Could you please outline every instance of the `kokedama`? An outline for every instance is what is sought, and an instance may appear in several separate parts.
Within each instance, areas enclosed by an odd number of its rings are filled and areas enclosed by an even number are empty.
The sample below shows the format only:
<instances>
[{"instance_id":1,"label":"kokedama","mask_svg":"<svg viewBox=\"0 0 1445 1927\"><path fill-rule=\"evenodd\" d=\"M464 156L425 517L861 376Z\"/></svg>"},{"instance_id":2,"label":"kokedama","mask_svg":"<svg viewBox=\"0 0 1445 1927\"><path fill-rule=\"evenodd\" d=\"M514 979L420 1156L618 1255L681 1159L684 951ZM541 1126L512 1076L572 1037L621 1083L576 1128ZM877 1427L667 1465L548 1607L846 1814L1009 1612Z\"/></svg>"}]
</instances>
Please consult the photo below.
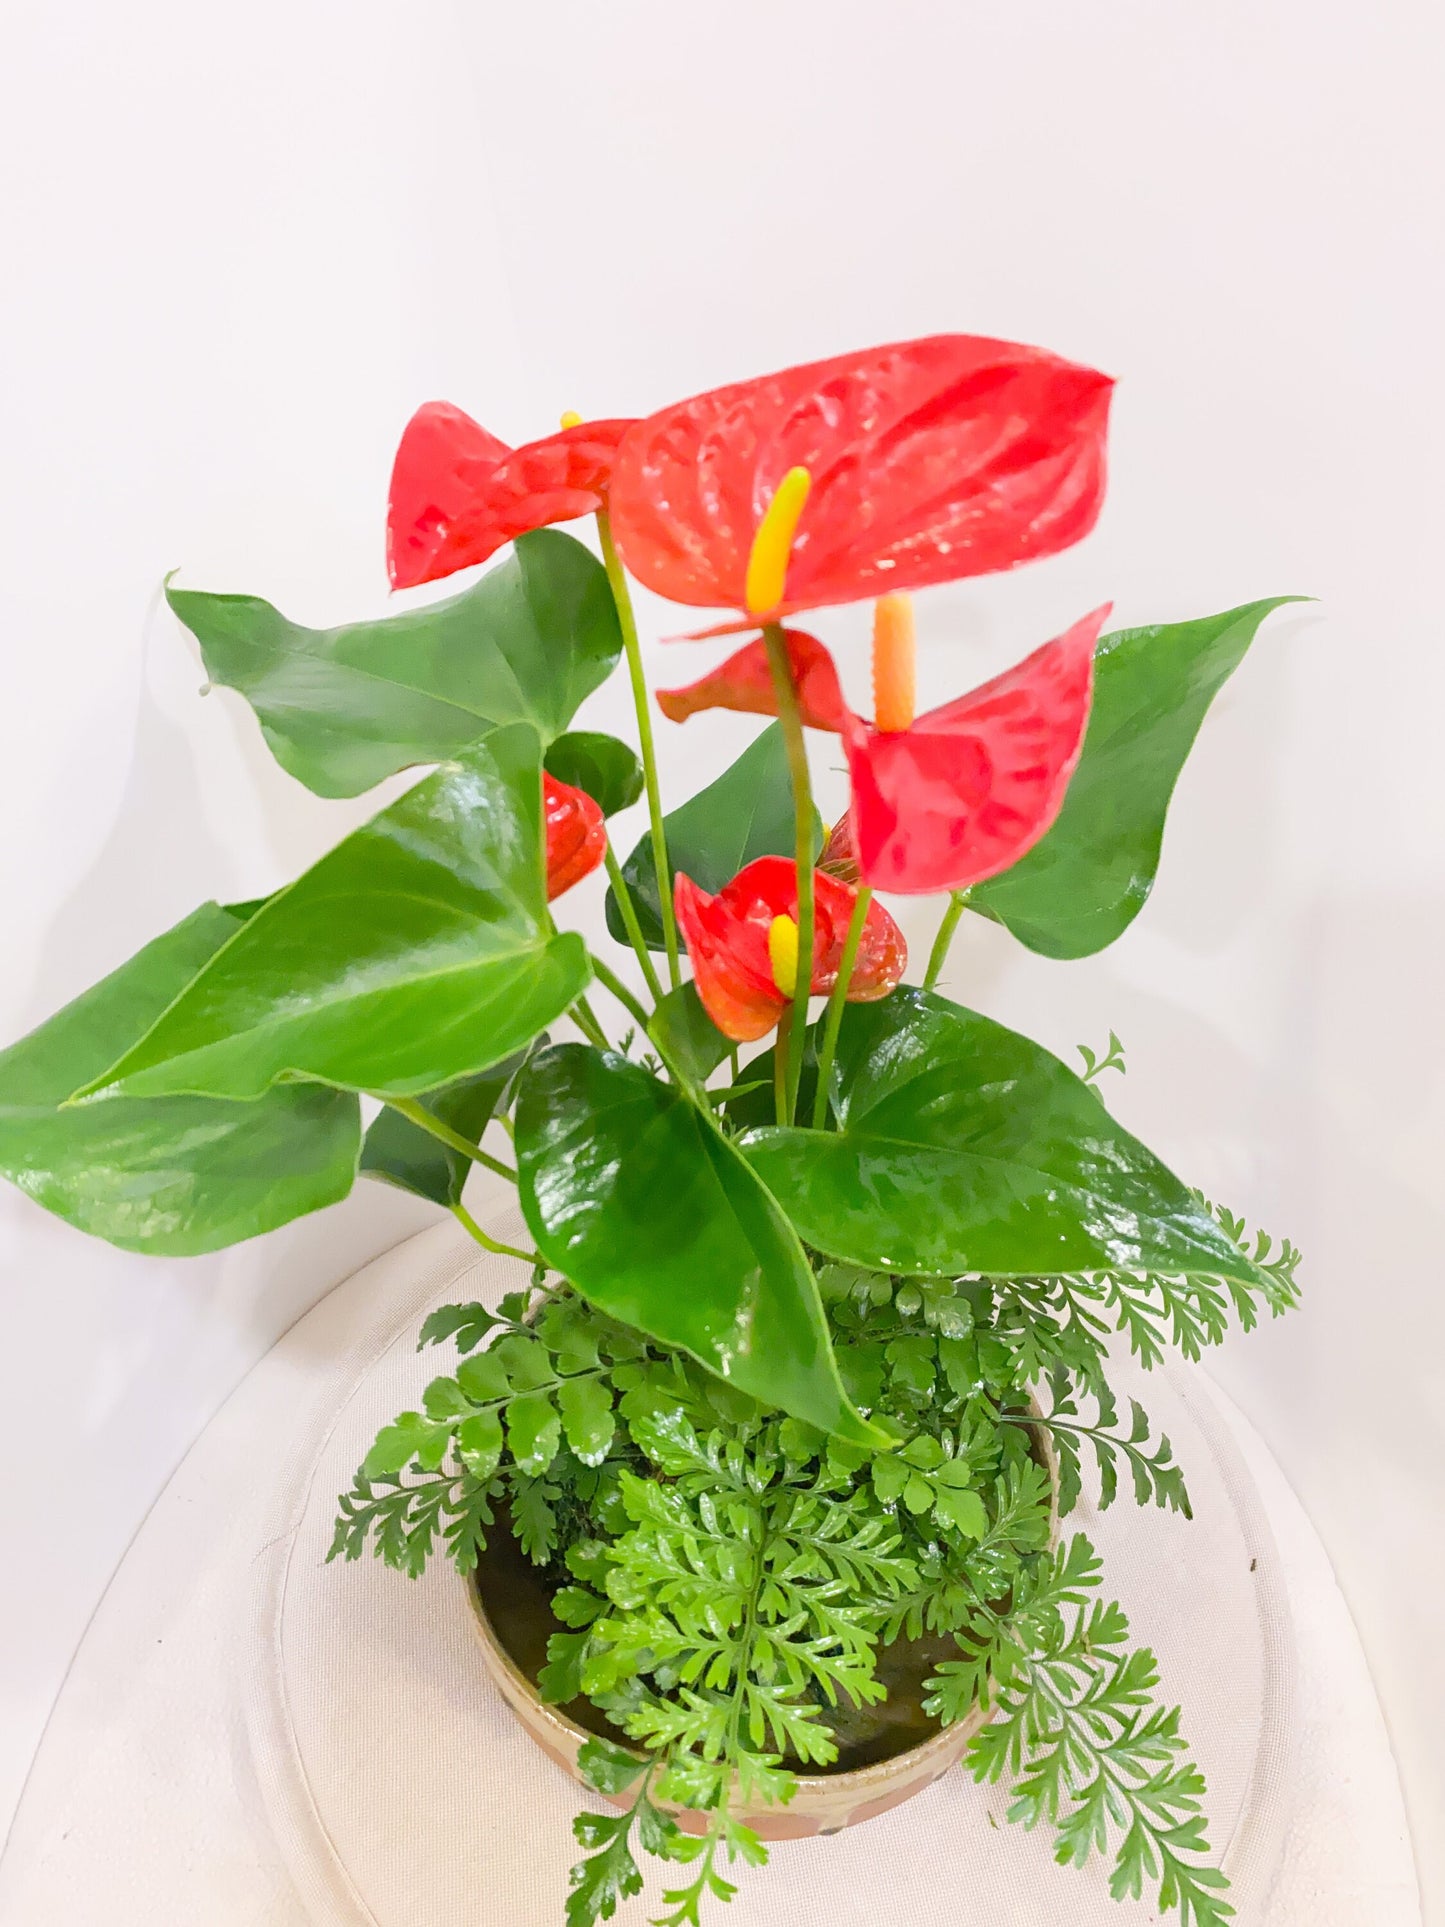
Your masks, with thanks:
<instances>
[{"instance_id":1,"label":"kokedama","mask_svg":"<svg viewBox=\"0 0 1445 1927\"><path fill-rule=\"evenodd\" d=\"M458 1358L376 1441L341 1505L333 1555L377 1554L415 1576L439 1544L482 1598L530 1561L552 1637L524 1691L563 1710L576 1768L608 1808L580 1815L567 1923L587 1927L640 1889L639 1851L679 1864L661 1919L679 1927L734 1891L730 1863L755 1862L857 1757L881 1757L877 1709L911 1680L922 1726L899 1743L1012 1787L1011 1818L1053 1828L1061 1862L1112 1857L1111 1887L1212 1927L1233 1913L1204 1832L1202 1776L1084 1536L1060 1532L1091 1458L1107 1505L1123 1471L1137 1500L1189 1511L1183 1473L1137 1403L1121 1419L1108 1371L1117 1338L1147 1367L1294 1304L1296 1256L1208 1203L1111 1117L1100 1082L1123 1055L1082 1050L1083 1072L935 988L964 911L988 917L1046 958L1090 956L1124 932L1151 892L1170 795L1206 710L1281 597L1198 620L1107 632L1098 608L988 682L917 715L912 593L1057 553L1090 533L1103 501L1109 379L1035 348L946 335L839 357L701 395L641 420L580 421L512 450L448 403L422 407L404 433L392 479L387 551L392 583L411 588L512 551L454 596L374 622L309 631L257 598L167 589L213 680L242 692L282 767L321 797L352 797L415 765L432 772L263 901L200 908L0 1057L0 1168L41 1205L114 1244L157 1255L212 1251L343 1198L360 1170L448 1207L479 1243L531 1266L526 1289L433 1312L420 1335ZM679 649L728 635L721 660L655 699L673 724L711 707L769 719L716 783L665 815L628 578L709 618ZM874 603L872 718L853 709L819 629L834 605ZM621 974L548 906L603 863ZM530 1246L495 1239L462 1202L474 1163L515 1182ZM625 655L639 746L569 725ZM830 829L814 809L805 731L841 738L851 800ZM945 898L932 956L912 982L901 929L876 893ZM645 797L648 831L619 862L606 821ZM549 525L594 515L601 556Z\"/></svg>"}]
</instances>

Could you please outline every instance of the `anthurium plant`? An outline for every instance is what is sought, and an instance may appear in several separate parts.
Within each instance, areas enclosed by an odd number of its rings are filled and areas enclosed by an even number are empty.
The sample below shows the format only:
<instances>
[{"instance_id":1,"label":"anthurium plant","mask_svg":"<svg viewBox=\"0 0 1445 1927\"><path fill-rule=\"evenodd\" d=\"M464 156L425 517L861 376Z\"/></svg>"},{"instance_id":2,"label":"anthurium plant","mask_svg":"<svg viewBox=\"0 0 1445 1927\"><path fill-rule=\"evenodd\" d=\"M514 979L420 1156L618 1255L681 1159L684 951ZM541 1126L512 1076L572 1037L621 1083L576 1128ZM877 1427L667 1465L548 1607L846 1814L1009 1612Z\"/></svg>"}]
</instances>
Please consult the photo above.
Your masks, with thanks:
<instances>
[{"instance_id":1,"label":"anthurium plant","mask_svg":"<svg viewBox=\"0 0 1445 1927\"><path fill-rule=\"evenodd\" d=\"M733 1891L730 1866L767 1857L752 1820L843 1759L885 1693L884 1658L933 1643L919 1702L932 1728L971 1719L968 1769L1011 1788L1010 1817L1054 1830L1061 1862L1108 1856L1112 1888L1211 1927L1232 1912L1206 1837L1202 1784L1147 1649L1134 1647L1085 1537L1060 1531L1090 1462L1101 1492L1189 1510L1169 1442L1110 1391L1111 1344L1149 1366L1293 1304L1296 1255L1210 1205L1110 1114L1102 1083L1124 1065L1117 1040L1073 1066L936 987L960 917L981 914L1049 958L1092 955L1126 930L1151 891L1170 794L1209 704L1279 600L1122 631L1096 608L983 686L916 714L912 594L1056 553L1089 534L1103 502L1109 379L1047 352L991 339L944 335L840 357L706 393L639 420L581 421L513 450L448 403L423 406L404 432L391 483L387 560L400 589L495 561L455 594L370 623L307 630L258 598L167 587L213 681L242 693L281 766L320 797L352 797L412 767L428 772L297 878L258 902L203 905L0 1057L0 1166L34 1201L111 1243L155 1255L208 1252L342 1199L360 1171L436 1201L482 1245L531 1267L500 1307L447 1306L420 1333L455 1361L376 1441L340 1509L334 1552L419 1572L437 1547L469 1575L505 1535L545 1577L554 1628L537 1692L594 1716L581 1763L607 1810L580 1816L568 1927L587 1927L640 1889L639 1851L677 1864L661 1918L678 1927ZM718 706L755 720L736 763L702 792L665 811L628 575L684 608L703 673L654 697L671 725ZM872 715L852 708L818 626L853 601L874 603ZM528 1242L509 1244L477 1222L462 1195L474 1165L515 1184ZM839 737L851 787L846 815L825 827L812 802L807 732ZM626 658L637 743L572 727L577 711ZM609 940L562 927L558 898L605 864ZM917 973L885 897L936 896L938 939ZM619 858L607 820L645 798L647 832ZM592 516L598 551L551 525Z\"/></svg>"}]
</instances>

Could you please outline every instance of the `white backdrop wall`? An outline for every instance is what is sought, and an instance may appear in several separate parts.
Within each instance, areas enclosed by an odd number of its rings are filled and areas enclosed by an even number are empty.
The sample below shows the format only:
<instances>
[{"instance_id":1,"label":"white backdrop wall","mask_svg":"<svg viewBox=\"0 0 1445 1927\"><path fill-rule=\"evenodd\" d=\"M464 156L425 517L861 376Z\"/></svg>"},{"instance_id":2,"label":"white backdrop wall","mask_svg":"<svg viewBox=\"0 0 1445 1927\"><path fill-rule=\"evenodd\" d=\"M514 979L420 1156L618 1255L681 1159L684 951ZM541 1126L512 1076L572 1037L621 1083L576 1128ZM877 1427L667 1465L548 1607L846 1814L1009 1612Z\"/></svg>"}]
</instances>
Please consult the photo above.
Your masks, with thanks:
<instances>
[{"instance_id":1,"label":"white backdrop wall","mask_svg":"<svg viewBox=\"0 0 1445 1927\"><path fill-rule=\"evenodd\" d=\"M1215 1368L1270 1440L1323 1532L1363 1630L1402 1766L1428 1890L1445 1920L1438 1468L1445 1422L1441 1167L1445 1154L1445 822L1440 785L1445 669L1435 571L1442 512L1440 13L1416 0L1371 9L1302 0L1011 0L1005 5L742 0L706 9L631 0L501 10L483 0L255 0L248 6L57 4L9 11L0 92L4 285L0 388L2 1033L15 1036L201 899L272 888L374 806L317 802L270 764L250 715L226 692L199 701L199 664L157 596L161 577L266 595L321 623L383 610L380 513L394 437L417 401L448 395L514 441L545 431L561 409L628 414L769 365L953 327L1038 341L1119 375L1111 503L1089 543L1025 574L933 593L920 606L923 696L937 701L1020 654L1108 596L1125 622L1193 616L1281 590L1319 598L1274 618L1215 712L1180 786L1155 899L1117 947L1083 965L1047 964L980 923L955 945L948 988L1063 1052L1118 1028L1131 1065L1114 1107L1195 1182L1305 1246L1306 1310L1218 1358ZM426 1208L374 1187L319 1217L214 1259L153 1263L86 1241L8 1192L0 1201L4 1347L0 1352L0 1828L69 1655L132 1530L188 1443L248 1365L334 1280L426 1219ZM662 736L665 777L692 788L736 753L736 723L708 716ZM861 615L823 619L860 697ZM620 683L593 699L588 720L629 731ZM705 658L652 647L653 673L684 680ZM572 901L600 927L596 879Z\"/></svg>"}]
</instances>

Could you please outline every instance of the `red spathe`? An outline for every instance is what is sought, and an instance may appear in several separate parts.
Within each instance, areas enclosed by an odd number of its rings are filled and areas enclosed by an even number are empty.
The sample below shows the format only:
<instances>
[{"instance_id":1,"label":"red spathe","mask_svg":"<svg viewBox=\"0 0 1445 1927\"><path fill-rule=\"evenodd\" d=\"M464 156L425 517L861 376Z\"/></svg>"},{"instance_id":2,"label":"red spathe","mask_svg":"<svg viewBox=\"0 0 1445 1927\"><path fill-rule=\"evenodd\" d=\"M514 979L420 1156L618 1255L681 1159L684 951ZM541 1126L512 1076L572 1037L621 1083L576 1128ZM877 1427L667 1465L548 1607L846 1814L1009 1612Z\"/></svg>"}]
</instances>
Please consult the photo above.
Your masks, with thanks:
<instances>
[{"instance_id":1,"label":"red spathe","mask_svg":"<svg viewBox=\"0 0 1445 1927\"><path fill-rule=\"evenodd\" d=\"M485 561L505 543L536 528L582 517L604 507L618 443L632 423L626 420L586 422L513 450L449 402L429 402L415 412L401 438L390 479L387 531L388 571L393 588L410 587Z\"/></svg>"},{"instance_id":2,"label":"red spathe","mask_svg":"<svg viewBox=\"0 0 1445 1927\"><path fill-rule=\"evenodd\" d=\"M610 515L619 551L631 572L650 589L679 603L746 611L746 572L754 538L778 484L793 467L806 467L813 483L794 539L783 598L766 618L1005 569L1063 549L1090 531L1103 501L1110 378L1036 348L980 337L947 334L845 355L710 391L635 423L621 442L610 492Z\"/></svg>"}]
</instances>

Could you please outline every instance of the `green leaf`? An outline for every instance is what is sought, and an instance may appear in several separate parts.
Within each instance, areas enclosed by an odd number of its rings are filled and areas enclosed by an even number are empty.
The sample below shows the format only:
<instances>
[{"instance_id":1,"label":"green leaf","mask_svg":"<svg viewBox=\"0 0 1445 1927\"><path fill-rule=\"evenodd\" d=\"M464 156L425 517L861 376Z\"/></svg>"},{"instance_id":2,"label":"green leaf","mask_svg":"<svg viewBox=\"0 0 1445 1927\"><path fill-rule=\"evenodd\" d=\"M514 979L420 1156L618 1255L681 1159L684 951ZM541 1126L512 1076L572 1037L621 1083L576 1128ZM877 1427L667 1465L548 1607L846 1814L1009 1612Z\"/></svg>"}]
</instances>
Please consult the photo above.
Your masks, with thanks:
<instances>
[{"instance_id":1,"label":"green leaf","mask_svg":"<svg viewBox=\"0 0 1445 1927\"><path fill-rule=\"evenodd\" d=\"M462 1361L457 1368L456 1379L469 1398L476 1402L485 1402L508 1397L513 1389L503 1360L495 1348L476 1353Z\"/></svg>"},{"instance_id":2,"label":"green leaf","mask_svg":"<svg viewBox=\"0 0 1445 1927\"><path fill-rule=\"evenodd\" d=\"M534 729L524 724L501 729L462 753L355 832L235 930L138 1042L78 1094L259 1096L279 1080L304 1079L388 1096L425 1092L500 1062L568 1008L591 978L584 942L576 933L552 936L543 875L539 744Z\"/></svg>"},{"instance_id":3,"label":"green leaf","mask_svg":"<svg viewBox=\"0 0 1445 1927\"><path fill-rule=\"evenodd\" d=\"M435 1471L442 1461L450 1444L451 1431L448 1425L413 1411L400 1414L394 1423L382 1428L363 1462L361 1475L368 1480L393 1476L403 1470L415 1459L419 1459L428 1470Z\"/></svg>"},{"instance_id":4,"label":"green leaf","mask_svg":"<svg viewBox=\"0 0 1445 1927\"><path fill-rule=\"evenodd\" d=\"M473 1161L390 1107L384 1107L372 1123L363 1142L360 1169L363 1174L387 1182L449 1208L459 1203ZM417 1101L442 1124L476 1144L501 1105L511 1080L525 1059L525 1052L517 1052L485 1071L425 1094Z\"/></svg>"},{"instance_id":5,"label":"green leaf","mask_svg":"<svg viewBox=\"0 0 1445 1927\"><path fill-rule=\"evenodd\" d=\"M529 1334L513 1333L499 1340L492 1349L492 1355L504 1366L512 1388L517 1391L532 1391L552 1384L556 1378L546 1346Z\"/></svg>"},{"instance_id":6,"label":"green leaf","mask_svg":"<svg viewBox=\"0 0 1445 1927\"><path fill-rule=\"evenodd\" d=\"M1283 604L1306 598L1277 596L1196 621L1119 631L1101 638L1096 651L1094 698L1083 751L1060 814L1048 833L1018 863L969 892L969 907L1007 926L1027 947L1050 958L1073 959L1098 952L1122 934L1146 902L1156 875L1167 810L1178 776L1215 694L1243 658L1264 618Z\"/></svg>"},{"instance_id":7,"label":"green leaf","mask_svg":"<svg viewBox=\"0 0 1445 1927\"><path fill-rule=\"evenodd\" d=\"M454 1421L468 1415L472 1409L471 1402L456 1379L443 1376L433 1380L425 1389L423 1396L424 1409L429 1418L439 1421Z\"/></svg>"},{"instance_id":8,"label":"green leaf","mask_svg":"<svg viewBox=\"0 0 1445 1927\"><path fill-rule=\"evenodd\" d=\"M282 767L321 796L349 798L408 766L442 761L501 724L529 721L547 743L565 729L579 704L610 675L622 648L616 610L602 567L583 545L558 531L543 530L518 537L513 554L458 596L382 620L325 630L303 629L260 598L166 589L171 608L196 637L211 681L235 688L252 704L273 753Z\"/></svg>"},{"instance_id":9,"label":"green leaf","mask_svg":"<svg viewBox=\"0 0 1445 1927\"><path fill-rule=\"evenodd\" d=\"M513 1399L506 1409L508 1443L513 1457L522 1471L535 1477L548 1469L555 1457L560 1443L560 1423L557 1411L548 1393L537 1391L523 1394Z\"/></svg>"},{"instance_id":10,"label":"green leaf","mask_svg":"<svg viewBox=\"0 0 1445 1927\"><path fill-rule=\"evenodd\" d=\"M587 1630L553 1633L547 1645L548 1661L539 1671L537 1681L543 1700L553 1704L565 1704L583 1695L582 1666L587 1657L591 1641Z\"/></svg>"},{"instance_id":11,"label":"green leaf","mask_svg":"<svg viewBox=\"0 0 1445 1927\"><path fill-rule=\"evenodd\" d=\"M905 989L878 1003L846 1006L835 1065L837 1133L763 1126L736 1141L808 1243L832 1257L887 1271L926 1274L1054 1275L1115 1269L1256 1279L1255 1267L1188 1188L1104 1110L1091 1088L1042 1047L998 1024L926 991Z\"/></svg>"},{"instance_id":12,"label":"green leaf","mask_svg":"<svg viewBox=\"0 0 1445 1927\"><path fill-rule=\"evenodd\" d=\"M663 996L648 1025L649 1035L668 1061L677 1065L681 1072L701 1084L732 1050L731 1041L715 1025L703 1006L694 983L689 981Z\"/></svg>"},{"instance_id":13,"label":"green leaf","mask_svg":"<svg viewBox=\"0 0 1445 1927\"><path fill-rule=\"evenodd\" d=\"M534 1564L543 1565L551 1559L556 1545L557 1521L553 1503L561 1497L561 1489L541 1476L530 1477L518 1470L511 1481L510 1510L512 1528L525 1553Z\"/></svg>"},{"instance_id":14,"label":"green leaf","mask_svg":"<svg viewBox=\"0 0 1445 1927\"><path fill-rule=\"evenodd\" d=\"M461 1461L476 1479L487 1480L494 1474L500 1461L503 1445L501 1420L497 1411L493 1409L468 1416L458 1427L456 1433L456 1448Z\"/></svg>"},{"instance_id":15,"label":"green leaf","mask_svg":"<svg viewBox=\"0 0 1445 1927\"><path fill-rule=\"evenodd\" d=\"M194 1097L120 1098L80 1108L62 1108L76 1087L97 1076L144 1033L210 958L243 928L244 918L213 903L202 906L0 1056L0 1171L37 1203L78 1228L127 1249L168 1257L200 1254L255 1236L347 1196L355 1176L361 1121L355 1096L313 1087L278 1088L255 1104Z\"/></svg>"},{"instance_id":16,"label":"green leaf","mask_svg":"<svg viewBox=\"0 0 1445 1927\"><path fill-rule=\"evenodd\" d=\"M934 1496L936 1514L955 1530L970 1539L980 1539L988 1528L988 1517L982 1497L975 1491L946 1485L939 1480Z\"/></svg>"},{"instance_id":17,"label":"green leaf","mask_svg":"<svg viewBox=\"0 0 1445 1927\"><path fill-rule=\"evenodd\" d=\"M620 1901L641 1891L643 1879L627 1844L631 1815L608 1817L581 1815L575 1824L583 1844L596 1846L600 1849L574 1865L570 1874L570 1888L565 1907L565 1927L595 1927L595 1922L612 1918ZM596 1829L588 1835L580 1831L581 1821L593 1820Z\"/></svg>"},{"instance_id":18,"label":"green leaf","mask_svg":"<svg viewBox=\"0 0 1445 1927\"><path fill-rule=\"evenodd\" d=\"M885 1503L892 1503L902 1496L913 1475L908 1465L897 1455L876 1457L871 1468L873 1486L880 1500Z\"/></svg>"},{"instance_id":19,"label":"green leaf","mask_svg":"<svg viewBox=\"0 0 1445 1927\"><path fill-rule=\"evenodd\" d=\"M604 1460L613 1440L615 1425L611 1396L606 1386L596 1377L565 1380L558 1389L557 1396L564 1434L573 1453L586 1465L595 1466Z\"/></svg>"},{"instance_id":20,"label":"green leaf","mask_svg":"<svg viewBox=\"0 0 1445 1927\"><path fill-rule=\"evenodd\" d=\"M633 1785L645 1769L646 1759L598 1737L588 1737L579 1751L577 1766L585 1782L595 1790L606 1795L620 1794Z\"/></svg>"},{"instance_id":21,"label":"green leaf","mask_svg":"<svg viewBox=\"0 0 1445 1927\"><path fill-rule=\"evenodd\" d=\"M418 1351L454 1338L459 1352L471 1351L499 1323L498 1319L484 1306L475 1302L440 1306L426 1317L420 1329L417 1346Z\"/></svg>"},{"instance_id":22,"label":"green leaf","mask_svg":"<svg viewBox=\"0 0 1445 1927\"><path fill-rule=\"evenodd\" d=\"M674 877L680 870L704 890L715 893L749 862L764 854L792 854L794 847L794 808L781 726L770 724L720 777L664 819L669 865ZM644 938L650 949L664 949L656 874L650 836L644 835L623 866ZM615 897L609 888L606 903L607 928L617 941L627 942L627 933ZM823 840L821 820L816 825L818 848Z\"/></svg>"},{"instance_id":23,"label":"green leaf","mask_svg":"<svg viewBox=\"0 0 1445 1927\"><path fill-rule=\"evenodd\" d=\"M521 1203L539 1252L599 1309L697 1358L703 1365L755 1396L825 1430L876 1442L844 1397L813 1275L795 1234L773 1199L713 1124L686 1096L623 1059L583 1045L560 1045L534 1055L522 1075L515 1120Z\"/></svg>"},{"instance_id":24,"label":"green leaf","mask_svg":"<svg viewBox=\"0 0 1445 1927\"><path fill-rule=\"evenodd\" d=\"M544 758L545 768L556 780L587 793L607 817L636 804L644 789L644 774L640 761L627 744L603 732L568 732L551 743Z\"/></svg>"},{"instance_id":25,"label":"green leaf","mask_svg":"<svg viewBox=\"0 0 1445 1927\"><path fill-rule=\"evenodd\" d=\"M944 1463L943 1449L938 1439L927 1433L919 1433L901 1449L900 1456L908 1465L920 1471L931 1472L937 1471ZM928 1358L931 1385L933 1357L930 1344Z\"/></svg>"},{"instance_id":26,"label":"green leaf","mask_svg":"<svg viewBox=\"0 0 1445 1927\"><path fill-rule=\"evenodd\" d=\"M903 1501L910 1513L921 1514L932 1509L934 1498L933 1489L927 1478L918 1473L913 1473L909 1478L903 1492Z\"/></svg>"}]
</instances>

